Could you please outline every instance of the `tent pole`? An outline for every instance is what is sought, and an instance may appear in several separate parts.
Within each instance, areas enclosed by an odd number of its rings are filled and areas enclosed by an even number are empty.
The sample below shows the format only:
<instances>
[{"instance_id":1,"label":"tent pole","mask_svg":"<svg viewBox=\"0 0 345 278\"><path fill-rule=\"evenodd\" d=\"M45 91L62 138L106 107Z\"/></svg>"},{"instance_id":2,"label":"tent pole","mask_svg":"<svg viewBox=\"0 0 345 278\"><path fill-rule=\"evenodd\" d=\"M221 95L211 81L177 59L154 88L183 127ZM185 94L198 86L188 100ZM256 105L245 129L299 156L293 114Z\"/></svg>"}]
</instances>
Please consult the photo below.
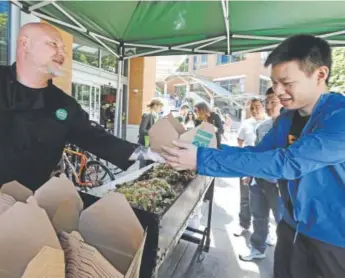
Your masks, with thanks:
<instances>
[{"instance_id":1,"label":"tent pole","mask_svg":"<svg viewBox=\"0 0 345 278\"><path fill-rule=\"evenodd\" d=\"M97 34L91 32L89 33L91 37L92 37L101 45L105 48L111 53L117 57L119 58L119 55L114 51L107 45L98 38Z\"/></svg>"},{"instance_id":2,"label":"tent pole","mask_svg":"<svg viewBox=\"0 0 345 278\"><path fill-rule=\"evenodd\" d=\"M22 2L21 4L19 0L10 0L12 3L13 4L17 6L21 9L23 8Z\"/></svg>"},{"instance_id":3,"label":"tent pole","mask_svg":"<svg viewBox=\"0 0 345 278\"><path fill-rule=\"evenodd\" d=\"M282 41L286 39L285 37L278 37L262 36L247 35L233 34L232 33L232 38L247 39L260 40L277 41Z\"/></svg>"},{"instance_id":4,"label":"tent pole","mask_svg":"<svg viewBox=\"0 0 345 278\"><path fill-rule=\"evenodd\" d=\"M60 25L65 26L78 31L82 33L86 33L87 30L83 27L75 26L71 24L67 23L64 22L56 19L49 16L47 16L38 12L33 11L31 14L40 18L43 19L56 23Z\"/></svg>"},{"instance_id":5,"label":"tent pole","mask_svg":"<svg viewBox=\"0 0 345 278\"><path fill-rule=\"evenodd\" d=\"M316 37L325 38L335 36L341 35L345 33L345 30L341 30L343 31L339 31L323 34L324 35L319 35Z\"/></svg>"},{"instance_id":6,"label":"tent pole","mask_svg":"<svg viewBox=\"0 0 345 278\"><path fill-rule=\"evenodd\" d=\"M164 47L166 48L162 49L146 52L139 54L137 54L125 57L124 59L127 59L139 57L147 55L159 53L164 52L170 49L168 48L170 47Z\"/></svg>"},{"instance_id":7,"label":"tent pole","mask_svg":"<svg viewBox=\"0 0 345 278\"><path fill-rule=\"evenodd\" d=\"M54 1L56 0L45 0L47 1L43 1L33 5L29 7L29 11L31 12L35 10L43 7L50 4Z\"/></svg>"},{"instance_id":8,"label":"tent pole","mask_svg":"<svg viewBox=\"0 0 345 278\"><path fill-rule=\"evenodd\" d=\"M216 43L226 39L227 37L225 36L221 36L223 37L218 38L213 41L202 45L195 48L195 50L198 50L205 47Z\"/></svg>"},{"instance_id":9,"label":"tent pole","mask_svg":"<svg viewBox=\"0 0 345 278\"><path fill-rule=\"evenodd\" d=\"M121 55L118 60L118 81L117 85L116 102L116 106L114 124L114 135L115 135L120 138L121 136L121 132L122 114L121 110L122 106L122 84L121 80L122 76L122 70L123 58ZM122 53L122 47L120 47L120 53Z\"/></svg>"},{"instance_id":10,"label":"tent pole","mask_svg":"<svg viewBox=\"0 0 345 278\"><path fill-rule=\"evenodd\" d=\"M228 0L221 0L222 3L223 13L225 24L226 29L227 43L227 55L230 55L230 32L229 17L228 4Z\"/></svg>"},{"instance_id":11,"label":"tent pole","mask_svg":"<svg viewBox=\"0 0 345 278\"><path fill-rule=\"evenodd\" d=\"M271 45L270 45L262 47L250 49L241 51L237 51L232 54L244 54L248 53L257 52L261 50L271 50L278 46L280 44L273 44Z\"/></svg>"},{"instance_id":12,"label":"tent pole","mask_svg":"<svg viewBox=\"0 0 345 278\"><path fill-rule=\"evenodd\" d=\"M145 48L162 49L166 49L166 46L150 45L143 44L129 43L124 43L124 46L142 47Z\"/></svg>"},{"instance_id":13,"label":"tent pole","mask_svg":"<svg viewBox=\"0 0 345 278\"><path fill-rule=\"evenodd\" d=\"M102 39L116 44L119 45L120 43L119 41L112 39L109 38L95 33L94 32L90 32L90 36L91 35L100 39Z\"/></svg>"},{"instance_id":14,"label":"tent pole","mask_svg":"<svg viewBox=\"0 0 345 278\"><path fill-rule=\"evenodd\" d=\"M184 48L178 47L171 47L171 50L178 50L188 52L192 52L195 54L199 53L201 54L205 53L206 54L224 54L224 52L219 51L203 50L197 49L199 50L194 49L194 52L193 49Z\"/></svg>"}]
</instances>

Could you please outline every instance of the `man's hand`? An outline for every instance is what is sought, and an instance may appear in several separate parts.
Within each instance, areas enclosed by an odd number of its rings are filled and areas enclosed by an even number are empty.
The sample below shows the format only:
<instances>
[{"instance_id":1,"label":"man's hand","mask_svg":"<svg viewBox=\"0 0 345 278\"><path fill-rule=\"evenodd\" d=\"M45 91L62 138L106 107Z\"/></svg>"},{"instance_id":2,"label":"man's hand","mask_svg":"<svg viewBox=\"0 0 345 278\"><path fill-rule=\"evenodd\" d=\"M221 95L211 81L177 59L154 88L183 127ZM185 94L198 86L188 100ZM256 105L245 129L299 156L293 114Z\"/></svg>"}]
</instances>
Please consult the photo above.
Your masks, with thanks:
<instances>
[{"instance_id":1,"label":"man's hand","mask_svg":"<svg viewBox=\"0 0 345 278\"><path fill-rule=\"evenodd\" d=\"M173 141L174 145L179 148L162 147L164 148L163 149L166 153L162 154L162 155L165 159L167 163L173 167L178 170L196 170L197 164L197 147L192 144L186 143L179 141Z\"/></svg>"},{"instance_id":2,"label":"man's hand","mask_svg":"<svg viewBox=\"0 0 345 278\"><path fill-rule=\"evenodd\" d=\"M161 155L157 153L152 151L150 148L146 148L142 146L139 146L134 152L129 159L130 161L143 160L151 160L155 162L162 163L166 162L165 161L165 160Z\"/></svg>"}]
</instances>

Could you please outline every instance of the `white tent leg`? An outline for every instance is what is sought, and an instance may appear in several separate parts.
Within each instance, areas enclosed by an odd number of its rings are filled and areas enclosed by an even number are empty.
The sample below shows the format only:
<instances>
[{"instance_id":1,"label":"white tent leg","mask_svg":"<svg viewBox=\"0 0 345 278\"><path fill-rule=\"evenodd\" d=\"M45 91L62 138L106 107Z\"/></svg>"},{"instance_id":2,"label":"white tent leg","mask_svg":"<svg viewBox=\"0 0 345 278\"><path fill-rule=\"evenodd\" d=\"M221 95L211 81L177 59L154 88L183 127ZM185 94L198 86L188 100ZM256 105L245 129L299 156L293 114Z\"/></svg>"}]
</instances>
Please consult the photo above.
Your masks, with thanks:
<instances>
[{"instance_id":1,"label":"white tent leg","mask_svg":"<svg viewBox=\"0 0 345 278\"><path fill-rule=\"evenodd\" d=\"M121 81L122 75L122 66L123 62L122 57L118 60L118 82L117 86L116 103L116 107L114 123L114 135L118 136L116 137L121 137L122 114L122 79Z\"/></svg>"},{"instance_id":2,"label":"white tent leg","mask_svg":"<svg viewBox=\"0 0 345 278\"><path fill-rule=\"evenodd\" d=\"M225 23L227 39L227 55L230 55L230 30L229 15L228 0L221 0L222 3L223 13Z\"/></svg>"}]
</instances>

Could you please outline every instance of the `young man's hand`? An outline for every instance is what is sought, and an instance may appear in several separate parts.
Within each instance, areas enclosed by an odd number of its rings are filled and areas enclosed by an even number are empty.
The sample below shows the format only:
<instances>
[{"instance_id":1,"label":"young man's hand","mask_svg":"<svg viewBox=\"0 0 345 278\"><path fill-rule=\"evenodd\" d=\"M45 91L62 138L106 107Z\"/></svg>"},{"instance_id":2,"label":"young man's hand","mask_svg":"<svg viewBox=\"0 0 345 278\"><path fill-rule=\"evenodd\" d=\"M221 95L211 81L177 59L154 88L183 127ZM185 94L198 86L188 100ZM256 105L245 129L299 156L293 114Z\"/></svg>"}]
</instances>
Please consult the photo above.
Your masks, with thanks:
<instances>
[{"instance_id":1,"label":"young man's hand","mask_svg":"<svg viewBox=\"0 0 345 278\"><path fill-rule=\"evenodd\" d=\"M173 143L178 148L163 147L163 150L167 153L163 153L162 155L165 159L167 163L173 167L178 170L196 170L197 166L197 147L192 144L181 142L183 141L174 141Z\"/></svg>"}]
</instances>

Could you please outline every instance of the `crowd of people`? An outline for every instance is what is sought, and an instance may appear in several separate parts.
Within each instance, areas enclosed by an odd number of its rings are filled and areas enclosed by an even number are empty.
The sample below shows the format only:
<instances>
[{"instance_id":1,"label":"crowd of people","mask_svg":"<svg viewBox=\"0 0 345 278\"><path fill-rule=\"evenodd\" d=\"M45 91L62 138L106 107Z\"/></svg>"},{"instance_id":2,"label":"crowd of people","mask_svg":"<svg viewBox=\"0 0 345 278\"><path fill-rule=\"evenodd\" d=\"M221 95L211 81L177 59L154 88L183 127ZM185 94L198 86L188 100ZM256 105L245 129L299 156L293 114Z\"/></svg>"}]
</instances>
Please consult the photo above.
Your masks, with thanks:
<instances>
[{"instance_id":1,"label":"crowd of people","mask_svg":"<svg viewBox=\"0 0 345 278\"><path fill-rule=\"evenodd\" d=\"M323 277L345 277L345 267L343 263L345 256L345 170L345 96L340 93L329 92L328 85L332 63L331 50L329 44L321 38L310 35L296 35L285 40L276 47L267 58L265 66L271 66L272 90L283 108L279 116L272 116L272 122L261 122L267 126L257 129L258 141L252 146L237 147L222 145L220 150L195 146L181 141L174 142L176 148L166 147L164 157L167 163L178 170L195 169L201 175L217 177L239 177L243 180L247 177L254 177L254 184L249 191L251 198L248 205L254 209L254 235L251 239L252 249L250 254L241 254L241 259L248 260L263 257L268 232L267 211L275 208L276 187L278 184L280 199L284 209L281 217L277 216L277 240L274 257L274 277L310 278ZM260 102L254 102L251 111L256 111L251 122L262 120L257 112L262 110ZM268 95L266 101L269 107L278 105L277 99L268 100ZM248 221L241 226L240 232L249 227ZM248 190L243 194L243 199L248 199ZM248 178L243 184L249 184ZM262 203L266 207L257 207ZM266 134L262 139L261 133Z\"/></svg>"},{"instance_id":2,"label":"crowd of people","mask_svg":"<svg viewBox=\"0 0 345 278\"><path fill-rule=\"evenodd\" d=\"M163 157L148 148L147 131L158 120L163 104L156 100L152 100L142 118L138 144L134 144L116 137L102 129L90 124L87 114L75 100L53 85L52 78L60 76L66 53L61 35L52 26L42 23L30 23L21 28L18 39L15 65L0 67L0 115L0 147L0 185L16 180L34 191L47 181L60 159L66 143L72 143L125 170L137 160L164 162L179 170L194 169L201 175L216 177L240 177L241 199L240 228L235 232L239 237L250 226L252 217L254 232L251 238L252 251L248 254L241 254L241 259L248 261L264 257L269 231L268 215L272 209L277 222L277 240L274 259L274 277L311 278L345 277L345 187L345 97L341 94L329 92L328 83L332 63L330 46L324 39L308 35L297 35L284 40L269 56L265 64L271 67L272 89L267 91L265 102L266 116L263 104L258 100L251 100L252 117L245 121L239 131L237 147L222 144L221 139L224 132L224 124L219 116L204 103L198 103L192 107L181 104L180 119L186 130L206 121L214 125L218 145L217 149L199 147L179 141L175 142L176 148L165 147Z\"/></svg>"}]
</instances>

